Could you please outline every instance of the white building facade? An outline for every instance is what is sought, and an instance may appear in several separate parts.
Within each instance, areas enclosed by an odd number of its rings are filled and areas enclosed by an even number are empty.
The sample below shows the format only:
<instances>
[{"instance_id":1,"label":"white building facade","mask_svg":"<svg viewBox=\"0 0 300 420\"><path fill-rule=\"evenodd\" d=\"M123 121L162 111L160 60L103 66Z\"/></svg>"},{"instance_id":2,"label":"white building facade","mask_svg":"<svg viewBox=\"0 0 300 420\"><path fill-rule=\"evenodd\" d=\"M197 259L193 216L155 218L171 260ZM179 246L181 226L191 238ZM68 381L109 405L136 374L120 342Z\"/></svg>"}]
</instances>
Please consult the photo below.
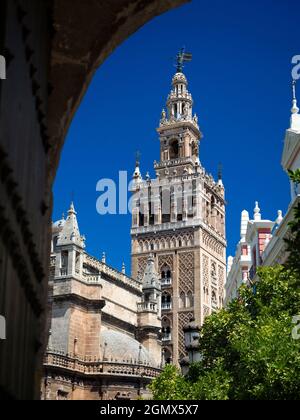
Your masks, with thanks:
<instances>
[{"instance_id":1,"label":"white building facade","mask_svg":"<svg viewBox=\"0 0 300 420\"><path fill-rule=\"evenodd\" d=\"M285 239L287 238L289 230L289 223L293 220L295 208L299 205L300 199L300 190L299 186L290 181L291 195L291 200L286 215L283 217L279 209L276 221L267 220L263 220L257 202L255 207L253 220L249 220L249 216L247 211L242 211L241 232L241 239L237 246L235 257L230 256L228 259L225 305L238 296L238 290L242 284L249 284L254 280L258 266L272 266L278 264L284 264L287 258L286 246ZM286 132L282 161L282 167L288 173L296 170L300 168L300 116L296 96L296 85L293 81L293 100L292 113L290 127Z\"/></svg>"}]
</instances>

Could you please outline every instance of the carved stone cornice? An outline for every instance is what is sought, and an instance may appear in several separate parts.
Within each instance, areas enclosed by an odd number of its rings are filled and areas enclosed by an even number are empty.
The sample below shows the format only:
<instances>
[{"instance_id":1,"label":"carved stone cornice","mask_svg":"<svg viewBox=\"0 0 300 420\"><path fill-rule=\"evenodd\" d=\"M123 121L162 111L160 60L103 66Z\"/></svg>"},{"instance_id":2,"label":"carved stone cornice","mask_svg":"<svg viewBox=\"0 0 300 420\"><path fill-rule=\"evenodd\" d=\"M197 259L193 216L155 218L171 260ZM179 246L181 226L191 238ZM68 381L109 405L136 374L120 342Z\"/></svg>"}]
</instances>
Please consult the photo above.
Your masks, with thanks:
<instances>
[{"instance_id":1,"label":"carved stone cornice","mask_svg":"<svg viewBox=\"0 0 300 420\"><path fill-rule=\"evenodd\" d=\"M84 297L84 296L73 293L68 293L70 294L64 294L53 296L53 301L58 302L69 302L74 305L82 307L86 310L89 311L93 311L101 313L101 311L105 305L105 300L101 299L92 299Z\"/></svg>"}]
</instances>

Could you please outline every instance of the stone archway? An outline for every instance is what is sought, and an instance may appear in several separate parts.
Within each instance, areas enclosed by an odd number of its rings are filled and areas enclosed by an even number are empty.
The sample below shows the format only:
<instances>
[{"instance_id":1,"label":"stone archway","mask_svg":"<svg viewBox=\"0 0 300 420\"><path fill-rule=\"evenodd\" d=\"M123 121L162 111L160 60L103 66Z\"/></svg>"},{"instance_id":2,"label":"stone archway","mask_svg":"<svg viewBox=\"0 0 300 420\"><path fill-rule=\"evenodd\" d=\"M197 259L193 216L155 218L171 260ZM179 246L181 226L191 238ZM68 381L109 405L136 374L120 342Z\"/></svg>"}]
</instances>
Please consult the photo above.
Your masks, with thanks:
<instances>
[{"instance_id":1,"label":"stone archway","mask_svg":"<svg viewBox=\"0 0 300 420\"><path fill-rule=\"evenodd\" d=\"M48 279L48 269L50 249L50 226L52 207L52 186L65 137L73 117L96 70L118 45L152 18L190 0L119 0L115 2L90 0L0 0L0 54L4 54L7 62L7 80L0 82L0 316L6 316L7 339L0 342L0 398L33 399L39 397L41 358L43 352Z\"/></svg>"}]
</instances>

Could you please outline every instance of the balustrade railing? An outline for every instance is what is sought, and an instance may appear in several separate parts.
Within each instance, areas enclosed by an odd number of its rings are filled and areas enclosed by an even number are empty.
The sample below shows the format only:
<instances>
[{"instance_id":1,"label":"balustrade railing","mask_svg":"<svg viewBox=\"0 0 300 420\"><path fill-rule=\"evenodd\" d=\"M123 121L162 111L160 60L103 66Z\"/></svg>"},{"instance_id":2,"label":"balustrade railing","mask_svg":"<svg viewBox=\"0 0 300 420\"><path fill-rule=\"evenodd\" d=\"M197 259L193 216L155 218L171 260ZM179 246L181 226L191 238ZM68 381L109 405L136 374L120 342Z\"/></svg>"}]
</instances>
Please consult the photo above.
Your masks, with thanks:
<instances>
[{"instance_id":1,"label":"balustrade railing","mask_svg":"<svg viewBox=\"0 0 300 420\"><path fill-rule=\"evenodd\" d=\"M161 281L161 285L164 286L171 286L172 284L172 278L162 278Z\"/></svg>"},{"instance_id":2,"label":"balustrade railing","mask_svg":"<svg viewBox=\"0 0 300 420\"><path fill-rule=\"evenodd\" d=\"M157 312L157 304L152 302L141 302L143 303L138 303L138 311L140 312L144 311L153 312Z\"/></svg>"},{"instance_id":3,"label":"balustrade railing","mask_svg":"<svg viewBox=\"0 0 300 420\"><path fill-rule=\"evenodd\" d=\"M162 337L162 341L164 342L168 341L172 341L172 337L171 333L169 334L164 334Z\"/></svg>"},{"instance_id":4,"label":"balustrade railing","mask_svg":"<svg viewBox=\"0 0 300 420\"><path fill-rule=\"evenodd\" d=\"M155 367L142 361L133 360L119 361L115 360L108 361L90 357L84 359L70 355L66 355L61 352L48 350L44 358L44 365L50 367L54 367L91 375L95 374L99 375L104 374L118 375L125 376L125 375L140 376L151 378L155 378L160 375L161 370L160 366Z\"/></svg>"}]
</instances>

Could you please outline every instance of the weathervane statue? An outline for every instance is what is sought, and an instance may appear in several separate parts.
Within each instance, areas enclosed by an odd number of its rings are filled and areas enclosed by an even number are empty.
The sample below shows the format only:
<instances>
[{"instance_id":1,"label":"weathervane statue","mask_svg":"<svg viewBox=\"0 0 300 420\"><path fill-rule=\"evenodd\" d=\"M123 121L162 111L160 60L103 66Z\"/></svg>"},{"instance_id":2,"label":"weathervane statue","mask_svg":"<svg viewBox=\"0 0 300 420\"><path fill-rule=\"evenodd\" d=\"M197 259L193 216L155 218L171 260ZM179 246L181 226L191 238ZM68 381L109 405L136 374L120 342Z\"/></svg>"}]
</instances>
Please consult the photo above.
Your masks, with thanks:
<instances>
[{"instance_id":1,"label":"weathervane statue","mask_svg":"<svg viewBox=\"0 0 300 420\"><path fill-rule=\"evenodd\" d=\"M176 65L178 74L183 72L184 64L186 62L191 62L192 60L192 54L185 51L185 48L182 48L177 55L176 59L177 61Z\"/></svg>"}]
</instances>

